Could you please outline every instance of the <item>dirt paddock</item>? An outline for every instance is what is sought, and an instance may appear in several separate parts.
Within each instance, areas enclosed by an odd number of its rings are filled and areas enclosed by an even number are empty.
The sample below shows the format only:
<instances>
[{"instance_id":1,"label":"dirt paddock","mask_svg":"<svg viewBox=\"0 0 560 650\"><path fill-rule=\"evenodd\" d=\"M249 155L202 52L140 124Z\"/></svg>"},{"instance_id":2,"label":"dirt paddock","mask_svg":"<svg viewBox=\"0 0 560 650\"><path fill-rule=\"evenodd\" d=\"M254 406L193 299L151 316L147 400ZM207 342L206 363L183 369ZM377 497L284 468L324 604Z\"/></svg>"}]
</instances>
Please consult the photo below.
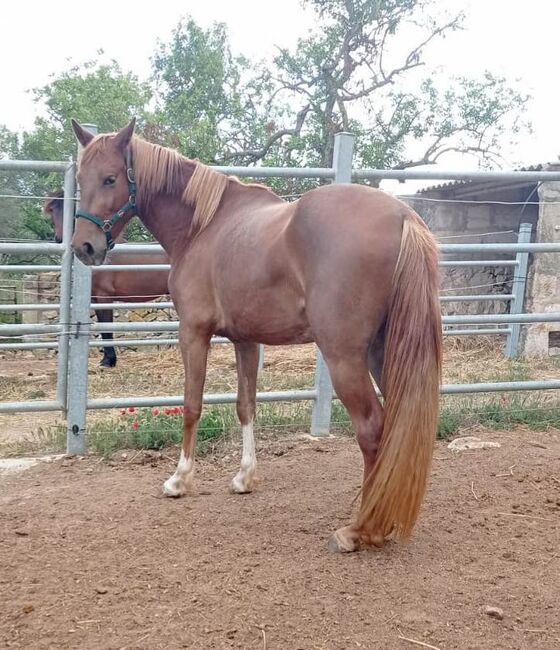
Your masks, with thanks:
<instances>
[{"instance_id":1,"label":"dirt paddock","mask_svg":"<svg viewBox=\"0 0 560 650\"><path fill-rule=\"evenodd\" d=\"M487 432L485 439L500 442L500 448L452 453L445 443L438 443L429 495L414 536L408 544L391 542L383 549L342 556L329 554L326 541L331 531L347 521L359 482L361 457L353 439L339 437L318 441L294 437L270 442L259 453L259 483L253 495L231 495L227 489L239 459L233 454L200 462L192 495L180 500L160 499L160 485L175 465L171 457L132 454L112 465L97 458L56 460L18 473L0 473L0 646L10 648L184 648L327 649L370 648L551 649L560 647L560 516L560 431ZM483 613L488 605L503 610L502 620Z\"/></svg>"}]
</instances>

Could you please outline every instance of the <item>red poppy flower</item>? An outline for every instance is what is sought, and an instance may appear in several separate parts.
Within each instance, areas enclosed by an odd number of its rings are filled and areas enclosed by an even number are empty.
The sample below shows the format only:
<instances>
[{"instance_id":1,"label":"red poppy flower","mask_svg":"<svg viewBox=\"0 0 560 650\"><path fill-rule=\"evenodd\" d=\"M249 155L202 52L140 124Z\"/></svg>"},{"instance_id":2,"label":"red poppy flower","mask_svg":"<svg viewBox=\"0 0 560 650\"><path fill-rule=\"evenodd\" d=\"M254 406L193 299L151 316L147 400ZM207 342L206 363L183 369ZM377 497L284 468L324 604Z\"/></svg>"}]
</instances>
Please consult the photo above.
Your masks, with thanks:
<instances>
[{"instance_id":1,"label":"red poppy flower","mask_svg":"<svg viewBox=\"0 0 560 650\"><path fill-rule=\"evenodd\" d=\"M132 426L133 429L136 430L139 428L139 423L136 421L134 421L131 426Z\"/></svg>"}]
</instances>

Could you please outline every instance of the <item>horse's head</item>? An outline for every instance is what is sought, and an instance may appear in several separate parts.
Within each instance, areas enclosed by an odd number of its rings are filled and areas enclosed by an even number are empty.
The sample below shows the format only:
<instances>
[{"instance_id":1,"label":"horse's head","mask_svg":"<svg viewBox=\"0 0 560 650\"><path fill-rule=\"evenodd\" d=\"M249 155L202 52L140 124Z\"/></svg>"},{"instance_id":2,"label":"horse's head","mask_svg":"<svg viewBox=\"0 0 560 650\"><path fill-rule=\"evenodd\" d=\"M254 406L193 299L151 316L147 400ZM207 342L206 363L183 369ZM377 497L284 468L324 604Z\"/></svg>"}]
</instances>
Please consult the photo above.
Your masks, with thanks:
<instances>
[{"instance_id":1,"label":"horse's head","mask_svg":"<svg viewBox=\"0 0 560 650\"><path fill-rule=\"evenodd\" d=\"M78 179L80 187L80 208L77 212L72 247L78 258L86 265L98 265L102 264L108 251L127 223L135 213L135 204L136 190L131 163L130 143L134 132L135 120L116 134L94 136L77 122L72 120L73 129L77 139L84 148L78 170Z\"/></svg>"},{"instance_id":2,"label":"horse's head","mask_svg":"<svg viewBox=\"0 0 560 650\"><path fill-rule=\"evenodd\" d=\"M58 243L62 243L63 233L63 199L64 193L62 189L57 191L48 193L43 206L43 214L50 218L53 224L55 241Z\"/></svg>"}]
</instances>

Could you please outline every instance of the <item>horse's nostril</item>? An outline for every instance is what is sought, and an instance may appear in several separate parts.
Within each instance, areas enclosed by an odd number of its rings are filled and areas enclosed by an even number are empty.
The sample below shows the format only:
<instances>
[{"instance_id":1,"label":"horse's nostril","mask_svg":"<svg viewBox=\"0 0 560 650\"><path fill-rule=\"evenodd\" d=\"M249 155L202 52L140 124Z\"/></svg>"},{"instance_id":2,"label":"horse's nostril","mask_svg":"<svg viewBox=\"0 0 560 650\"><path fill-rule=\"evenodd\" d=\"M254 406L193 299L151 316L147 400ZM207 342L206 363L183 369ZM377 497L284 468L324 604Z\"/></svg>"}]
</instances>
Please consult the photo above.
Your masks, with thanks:
<instances>
[{"instance_id":1,"label":"horse's nostril","mask_svg":"<svg viewBox=\"0 0 560 650\"><path fill-rule=\"evenodd\" d=\"M90 256L93 256L94 254L94 249L92 245L88 242L85 242L83 245L83 249L86 254Z\"/></svg>"}]
</instances>

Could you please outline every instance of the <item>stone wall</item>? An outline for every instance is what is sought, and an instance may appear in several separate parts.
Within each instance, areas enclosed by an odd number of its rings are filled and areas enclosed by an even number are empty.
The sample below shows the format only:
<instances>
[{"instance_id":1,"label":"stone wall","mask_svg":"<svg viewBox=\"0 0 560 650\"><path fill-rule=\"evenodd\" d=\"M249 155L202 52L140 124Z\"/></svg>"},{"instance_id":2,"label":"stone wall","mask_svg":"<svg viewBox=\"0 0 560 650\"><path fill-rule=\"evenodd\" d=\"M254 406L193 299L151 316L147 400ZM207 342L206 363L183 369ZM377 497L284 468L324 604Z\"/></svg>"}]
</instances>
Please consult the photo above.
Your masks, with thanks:
<instances>
[{"instance_id":1,"label":"stone wall","mask_svg":"<svg viewBox=\"0 0 560 650\"><path fill-rule=\"evenodd\" d=\"M6 274L0 273L0 304L6 305L21 302L21 290L22 286L21 277L10 277ZM19 322L19 314L14 311L0 311L0 323L15 323Z\"/></svg>"},{"instance_id":2,"label":"stone wall","mask_svg":"<svg viewBox=\"0 0 560 650\"><path fill-rule=\"evenodd\" d=\"M58 303L60 289L59 284L60 273L49 272L26 275L23 279L23 298L26 303ZM153 321L157 320L168 321L178 319L175 311L171 309L120 309L114 311L114 318L115 322L124 321ZM22 323L58 323L58 310L49 310L47 311L22 311ZM148 302L169 301L168 296L157 300L150 298ZM150 333L142 333L141 338L150 338ZM95 317L92 313L93 321L95 321ZM106 301L111 302L112 298ZM168 332L165 336L169 336Z\"/></svg>"},{"instance_id":3,"label":"stone wall","mask_svg":"<svg viewBox=\"0 0 560 650\"><path fill-rule=\"evenodd\" d=\"M526 306L527 311L536 312L560 312L560 257L558 253L551 253L547 254L539 253L534 256L534 261L530 269ZM536 236L536 242L560 242L560 182L545 182L539 188L540 203L539 217ZM536 323L527 327L523 348L525 354L545 356L550 355L560 355L560 323ZM560 171L560 162L547 166L549 171Z\"/></svg>"},{"instance_id":4,"label":"stone wall","mask_svg":"<svg viewBox=\"0 0 560 650\"><path fill-rule=\"evenodd\" d=\"M534 185L517 185L512 187L475 183L465 184L453 184L425 191L406 200L422 217L441 243L516 243L520 223L531 223L534 233L538 218L538 198ZM495 294L511 294L513 267L503 266L484 266L480 267L442 267L442 295ZM449 314L506 313L509 309L509 302L504 300L481 302L451 302L443 304L444 311ZM441 260L462 259L511 259L513 255L481 254L455 255L443 254Z\"/></svg>"}]
</instances>

